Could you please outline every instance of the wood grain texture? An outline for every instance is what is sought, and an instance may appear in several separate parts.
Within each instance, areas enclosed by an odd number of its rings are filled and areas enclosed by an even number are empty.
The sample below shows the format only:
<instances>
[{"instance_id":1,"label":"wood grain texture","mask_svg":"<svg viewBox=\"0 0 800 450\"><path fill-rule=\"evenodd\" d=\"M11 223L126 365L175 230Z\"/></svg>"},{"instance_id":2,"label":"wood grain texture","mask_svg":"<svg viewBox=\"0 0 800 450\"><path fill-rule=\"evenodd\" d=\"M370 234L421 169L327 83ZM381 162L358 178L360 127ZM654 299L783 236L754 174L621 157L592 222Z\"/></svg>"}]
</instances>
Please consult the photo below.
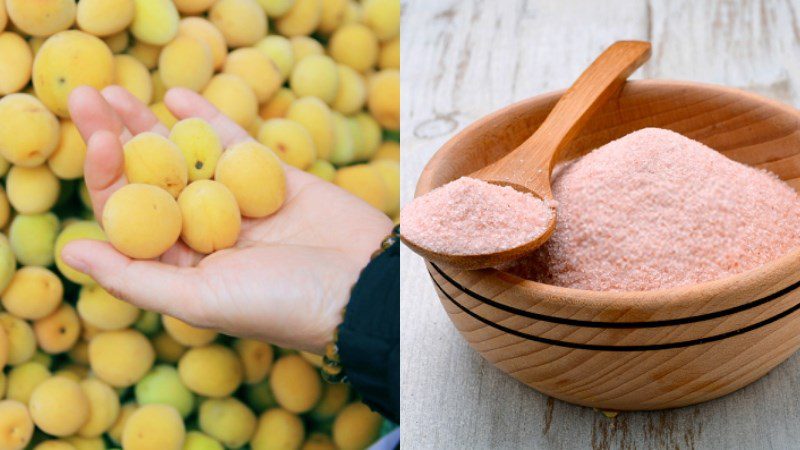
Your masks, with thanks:
<instances>
[{"instance_id":1,"label":"wood grain texture","mask_svg":"<svg viewBox=\"0 0 800 450\"><path fill-rule=\"evenodd\" d=\"M607 1L436 1L404 1L402 50L403 152L402 199L409 202L422 167L444 142L469 123L511 102L567 86L602 48L617 39L650 39L654 44L653 59L639 73L649 77L696 80L746 89L796 106L800 105L798 1ZM729 396L697 406L652 413L625 413L612 420L590 409L574 406L543 396L497 370L473 351L452 326L437 298L421 259L403 248L401 288L402 344L401 379L404 448L793 448L800 442L800 358L796 355L761 380Z\"/></svg>"}]
</instances>

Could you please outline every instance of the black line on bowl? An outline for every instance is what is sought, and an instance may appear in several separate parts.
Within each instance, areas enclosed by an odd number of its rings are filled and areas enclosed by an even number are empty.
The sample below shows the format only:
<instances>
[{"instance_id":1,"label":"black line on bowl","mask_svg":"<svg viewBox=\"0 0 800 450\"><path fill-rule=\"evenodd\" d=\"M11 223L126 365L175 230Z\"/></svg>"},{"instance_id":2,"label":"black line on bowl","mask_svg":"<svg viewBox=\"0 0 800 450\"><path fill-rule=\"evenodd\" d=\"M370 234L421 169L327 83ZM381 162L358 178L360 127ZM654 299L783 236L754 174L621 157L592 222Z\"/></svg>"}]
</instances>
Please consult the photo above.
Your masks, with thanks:
<instances>
[{"instance_id":1,"label":"black line on bowl","mask_svg":"<svg viewBox=\"0 0 800 450\"><path fill-rule=\"evenodd\" d=\"M710 320L737 313L757 307L779 298L800 287L800 281L765 297L734 307L710 313L674 319L651 321L613 322L579 320L545 315L524 310L500 303L474 292L460 284L434 264L430 263L443 278L460 291L481 302L510 313L546 322L593 328L613 328L617 329L638 328L651 328L686 324ZM429 271L429 276L434 277Z\"/></svg>"},{"instance_id":2,"label":"black line on bowl","mask_svg":"<svg viewBox=\"0 0 800 450\"><path fill-rule=\"evenodd\" d=\"M433 281L435 285L454 305L473 318L487 325L504 332L525 339L550 345L585 350L619 352L664 350L689 347L718 341L737 336L767 325L780 319L800 309L800 302L784 311L762 321L736 330L698 339L660 344L642 345L608 345L576 343L545 338L509 328L487 319L477 314L460 304L448 294L444 290L434 278Z\"/></svg>"}]
</instances>

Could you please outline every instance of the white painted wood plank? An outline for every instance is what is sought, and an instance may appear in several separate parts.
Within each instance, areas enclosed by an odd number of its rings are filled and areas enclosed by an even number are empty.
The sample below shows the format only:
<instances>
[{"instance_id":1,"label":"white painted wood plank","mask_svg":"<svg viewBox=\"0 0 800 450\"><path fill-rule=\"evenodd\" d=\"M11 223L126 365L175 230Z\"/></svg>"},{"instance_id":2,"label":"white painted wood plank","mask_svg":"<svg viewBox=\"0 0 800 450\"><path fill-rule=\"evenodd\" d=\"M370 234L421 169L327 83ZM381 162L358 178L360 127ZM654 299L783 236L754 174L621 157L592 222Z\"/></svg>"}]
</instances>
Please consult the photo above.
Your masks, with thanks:
<instances>
[{"instance_id":1,"label":"white painted wood plank","mask_svg":"<svg viewBox=\"0 0 800 450\"><path fill-rule=\"evenodd\" d=\"M594 0L529 1L517 0L408 0L403 2L402 65L402 201L410 201L419 173L435 150L456 132L478 118L513 101L567 86L600 50L616 39L653 39L654 57L643 71L644 76L696 80L745 88L798 106L800 99L800 38L798 16L800 2L777 0L750 1ZM800 442L800 358L794 357L760 381L732 395L698 406L663 412L623 414L613 421L594 411L549 399L499 372L470 349L450 323L440 305L420 259L404 247L402 255L401 306L402 356L401 369L403 448L497 448L793 448Z\"/></svg>"}]
</instances>

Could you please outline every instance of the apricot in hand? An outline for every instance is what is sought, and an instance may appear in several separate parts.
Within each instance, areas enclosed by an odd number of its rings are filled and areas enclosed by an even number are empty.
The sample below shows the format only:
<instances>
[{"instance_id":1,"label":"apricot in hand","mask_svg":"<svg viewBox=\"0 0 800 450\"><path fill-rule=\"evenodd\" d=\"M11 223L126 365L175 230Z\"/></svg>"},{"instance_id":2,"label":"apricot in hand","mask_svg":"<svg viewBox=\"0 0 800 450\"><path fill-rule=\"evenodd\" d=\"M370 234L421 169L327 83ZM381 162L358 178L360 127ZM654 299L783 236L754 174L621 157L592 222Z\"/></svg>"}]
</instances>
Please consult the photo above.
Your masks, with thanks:
<instances>
[{"instance_id":1,"label":"apricot in hand","mask_svg":"<svg viewBox=\"0 0 800 450\"><path fill-rule=\"evenodd\" d=\"M116 191L107 201L103 213L103 224L109 240L116 249L129 257L141 259L155 258L169 249L179 239L182 223L180 208L175 200L167 191L149 184L129 184Z\"/></svg>"},{"instance_id":2,"label":"apricot in hand","mask_svg":"<svg viewBox=\"0 0 800 450\"><path fill-rule=\"evenodd\" d=\"M212 178L217 162L223 151L222 145L219 137L211 125L199 118L189 118L180 121L173 126L170 133L169 139L178 146L184 157L188 170L188 181L205 180Z\"/></svg>"},{"instance_id":3,"label":"apricot in hand","mask_svg":"<svg viewBox=\"0 0 800 450\"><path fill-rule=\"evenodd\" d=\"M242 216L257 218L268 216L279 209L285 199L285 176L279 160L272 151L257 142L245 141L231 147L224 152L218 163L215 173L215 179L230 189L236 199Z\"/></svg>"}]
</instances>

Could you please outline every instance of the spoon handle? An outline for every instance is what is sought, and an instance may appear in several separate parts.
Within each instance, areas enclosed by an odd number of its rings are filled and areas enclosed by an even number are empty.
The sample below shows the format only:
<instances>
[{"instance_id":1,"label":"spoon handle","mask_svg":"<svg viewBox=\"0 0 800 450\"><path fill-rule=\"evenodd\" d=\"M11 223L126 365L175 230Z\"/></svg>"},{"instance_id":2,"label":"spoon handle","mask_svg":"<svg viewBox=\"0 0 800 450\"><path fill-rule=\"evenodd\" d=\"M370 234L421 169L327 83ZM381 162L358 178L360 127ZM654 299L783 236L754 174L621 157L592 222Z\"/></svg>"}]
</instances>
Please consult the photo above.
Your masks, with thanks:
<instances>
[{"instance_id":1,"label":"spoon handle","mask_svg":"<svg viewBox=\"0 0 800 450\"><path fill-rule=\"evenodd\" d=\"M640 41L618 41L606 49L580 76L561 98L538 129L516 149L498 161L476 172L481 179L497 181L507 184L526 187L544 198L552 198L550 183L550 174L560 153L601 106L620 91L627 78L650 57L651 43Z\"/></svg>"}]
</instances>

